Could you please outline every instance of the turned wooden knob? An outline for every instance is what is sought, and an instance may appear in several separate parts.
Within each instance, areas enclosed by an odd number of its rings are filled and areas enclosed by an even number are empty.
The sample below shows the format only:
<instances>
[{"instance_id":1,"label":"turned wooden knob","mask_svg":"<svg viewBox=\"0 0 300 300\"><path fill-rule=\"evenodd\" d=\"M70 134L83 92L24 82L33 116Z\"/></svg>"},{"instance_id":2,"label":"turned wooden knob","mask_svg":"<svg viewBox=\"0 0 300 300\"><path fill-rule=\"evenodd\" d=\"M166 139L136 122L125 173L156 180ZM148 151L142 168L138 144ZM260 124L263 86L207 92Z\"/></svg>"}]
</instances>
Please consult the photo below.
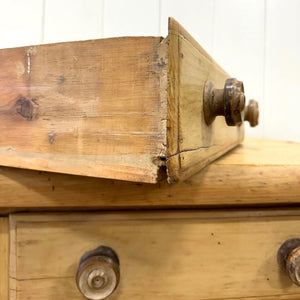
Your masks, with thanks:
<instances>
[{"instance_id":1,"label":"turned wooden knob","mask_svg":"<svg viewBox=\"0 0 300 300\"><path fill-rule=\"evenodd\" d=\"M249 103L245 108L244 116L244 120L250 121L249 122L251 127L254 127L258 125L259 115L259 111L258 102L252 99L248 101L250 102Z\"/></svg>"},{"instance_id":2,"label":"turned wooden knob","mask_svg":"<svg viewBox=\"0 0 300 300\"><path fill-rule=\"evenodd\" d=\"M81 257L79 265L76 276L76 283L79 290L87 299L96 300L104 299L111 295L115 290L119 283L120 278L119 261L118 257L114 250L109 247L104 246L100 246L94 250L87 252Z\"/></svg>"},{"instance_id":3,"label":"turned wooden knob","mask_svg":"<svg viewBox=\"0 0 300 300\"><path fill-rule=\"evenodd\" d=\"M243 82L239 81L234 78L230 78L226 80L226 81L223 89L216 89L211 81L207 81L204 87L203 101L203 105L204 117L207 125L210 125L214 120L216 116L225 116L225 119L228 126L238 126L242 124L244 120L250 121L251 126L256 126L258 123L258 106L257 101L251 100L247 108L246 119L244 116L245 102L245 98Z\"/></svg>"},{"instance_id":4,"label":"turned wooden knob","mask_svg":"<svg viewBox=\"0 0 300 300\"><path fill-rule=\"evenodd\" d=\"M299 286L300 286L300 239L298 238L294 238L296 239L291 239L282 244L278 251L277 257L278 263L282 270L288 275L292 282Z\"/></svg>"}]
</instances>

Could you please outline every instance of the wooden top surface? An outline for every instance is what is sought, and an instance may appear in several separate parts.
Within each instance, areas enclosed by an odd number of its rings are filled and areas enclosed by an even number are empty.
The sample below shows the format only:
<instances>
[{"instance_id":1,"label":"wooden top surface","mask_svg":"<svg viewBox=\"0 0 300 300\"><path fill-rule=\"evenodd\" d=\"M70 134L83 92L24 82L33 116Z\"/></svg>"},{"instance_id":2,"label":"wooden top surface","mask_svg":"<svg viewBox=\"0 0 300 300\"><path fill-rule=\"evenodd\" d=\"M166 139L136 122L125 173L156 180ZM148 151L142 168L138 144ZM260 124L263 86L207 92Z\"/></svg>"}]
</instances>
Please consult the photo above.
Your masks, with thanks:
<instances>
[{"instance_id":1,"label":"wooden top surface","mask_svg":"<svg viewBox=\"0 0 300 300\"><path fill-rule=\"evenodd\" d=\"M149 184L139 184L131 182L75 176L55 173L42 172L3 167L0 168L0 208L2 212L22 210L42 209L46 210L53 209L77 209L86 210L109 209L158 208L182 208L228 206L238 205L242 206L265 205L283 205L300 203L300 143L271 140L247 138L244 143L228 153L186 181L171 185L164 182L155 185Z\"/></svg>"},{"instance_id":2,"label":"wooden top surface","mask_svg":"<svg viewBox=\"0 0 300 300\"><path fill-rule=\"evenodd\" d=\"M247 138L244 143L237 148L235 150L231 151L229 155L225 155L216 162L216 164L223 165L240 165L245 166L250 165L254 165L263 167L273 165L278 165L282 166L291 165L300 166L300 143L288 141L284 141L268 139L252 138Z\"/></svg>"}]
</instances>

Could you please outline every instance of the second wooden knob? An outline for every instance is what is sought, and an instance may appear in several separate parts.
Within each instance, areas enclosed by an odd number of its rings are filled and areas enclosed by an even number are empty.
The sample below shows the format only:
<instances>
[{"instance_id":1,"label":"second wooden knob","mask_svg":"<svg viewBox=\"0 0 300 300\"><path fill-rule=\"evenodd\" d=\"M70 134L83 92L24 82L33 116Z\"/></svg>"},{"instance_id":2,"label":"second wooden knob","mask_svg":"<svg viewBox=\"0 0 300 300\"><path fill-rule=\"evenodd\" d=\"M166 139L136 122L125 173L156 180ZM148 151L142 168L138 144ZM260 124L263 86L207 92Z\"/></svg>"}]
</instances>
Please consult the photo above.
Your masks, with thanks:
<instances>
[{"instance_id":1,"label":"second wooden knob","mask_svg":"<svg viewBox=\"0 0 300 300\"><path fill-rule=\"evenodd\" d=\"M296 238L288 240L282 244L278 251L277 258L278 263L282 270L288 275L292 282L299 286L300 286L300 240L299 238Z\"/></svg>"},{"instance_id":2,"label":"second wooden knob","mask_svg":"<svg viewBox=\"0 0 300 300\"><path fill-rule=\"evenodd\" d=\"M223 89L216 89L211 81L207 81L204 87L203 102L203 108L205 121L207 125L210 125L214 120L216 116L225 116L225 119L228 126L238 126L242 124L244 120L249 121L252 127L258 125L258 119L259 115L258 104L255 100L250 100L248 106L245 106L245 98L243 82L239 81L234 78L230 78L226 80L226 81Z\"/></svg>"},{"instance_id":3,"label":"second wooden knob","mask_svg":"<svg viewBox=\"0 0 300 300\"><path fill-rule=\"evenodd\" d=\"M101 246L91 251L87 252L81 257L78 270L76 276L76 280L77 286L79 290L87 299L94 300L99 300L104 299L111 295L115 290L119 283L120 277L119 264L119 260L117 255L111 247Z\"/></svg>"}]
</instances>

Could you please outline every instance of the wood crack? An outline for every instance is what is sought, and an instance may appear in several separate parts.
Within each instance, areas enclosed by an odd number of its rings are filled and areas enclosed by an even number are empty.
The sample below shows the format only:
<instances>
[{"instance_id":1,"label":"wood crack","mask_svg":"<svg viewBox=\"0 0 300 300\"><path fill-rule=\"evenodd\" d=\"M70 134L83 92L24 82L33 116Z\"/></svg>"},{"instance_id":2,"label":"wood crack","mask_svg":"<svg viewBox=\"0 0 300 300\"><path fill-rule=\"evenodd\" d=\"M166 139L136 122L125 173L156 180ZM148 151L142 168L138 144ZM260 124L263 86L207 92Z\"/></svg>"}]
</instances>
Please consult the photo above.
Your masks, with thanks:
<instances>
[{"instance_id":1,"label":"wood crack","mask_svg":"<svg viewBox=\"0 0 300 300\"><path fill-rule=\"evenodd\" d=\"M194 151L196 151L200 149L207 149L215 146L219 146L217 145L210 145L208 146L202 146L190 149L187 149L177 152L176 153L171 155L166 158L167 160L174 156L179 155L182 153Z\"/></svg>"}]
</instances>

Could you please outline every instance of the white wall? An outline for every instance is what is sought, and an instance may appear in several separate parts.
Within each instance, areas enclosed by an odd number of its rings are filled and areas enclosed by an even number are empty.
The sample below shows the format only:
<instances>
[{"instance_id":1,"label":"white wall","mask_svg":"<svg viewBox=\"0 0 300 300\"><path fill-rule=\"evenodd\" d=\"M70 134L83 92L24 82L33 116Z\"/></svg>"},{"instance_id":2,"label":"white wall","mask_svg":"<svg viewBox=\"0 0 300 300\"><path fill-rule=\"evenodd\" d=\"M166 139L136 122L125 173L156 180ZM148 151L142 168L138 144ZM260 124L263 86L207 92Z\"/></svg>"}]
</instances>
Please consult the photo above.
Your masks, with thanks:
<instances>
[{"instance_id":1,"label":"white wall","mask_svg":"<svg viewBox=\"0 0 300 300\"><path fill-rule=\"evenodd\" d=\"M300 141L300 0L138 0L0 0L0 48L66 41L117 36L136 35L167 35L167 16L174 16L222 66L233 76L244 81L246 96L259 100L261 114L259 126L254 129L246 128L246 135Z\"/></svg>"}]
</instances>

